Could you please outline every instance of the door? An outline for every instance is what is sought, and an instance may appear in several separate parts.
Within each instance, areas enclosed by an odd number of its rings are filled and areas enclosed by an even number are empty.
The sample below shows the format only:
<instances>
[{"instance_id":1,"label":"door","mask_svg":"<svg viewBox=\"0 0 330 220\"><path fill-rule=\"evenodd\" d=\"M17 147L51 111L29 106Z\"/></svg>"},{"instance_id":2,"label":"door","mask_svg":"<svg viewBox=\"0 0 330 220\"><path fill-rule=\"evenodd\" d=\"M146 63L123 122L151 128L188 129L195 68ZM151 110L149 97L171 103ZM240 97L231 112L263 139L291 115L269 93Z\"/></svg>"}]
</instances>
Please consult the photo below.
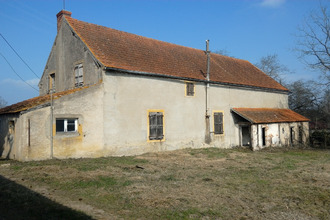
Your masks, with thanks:
<instances>
[{"instance_id":1,"label":"door","mask_svg":"<svg viewBox=\"0 0 330 220\"><path fill-rule=\"evenodd\" d=\"M250 127L248 126L241 126L241 130L242 142L242 146L250 146L251 142L251 138Z\"/></svg>"}]
</instances>

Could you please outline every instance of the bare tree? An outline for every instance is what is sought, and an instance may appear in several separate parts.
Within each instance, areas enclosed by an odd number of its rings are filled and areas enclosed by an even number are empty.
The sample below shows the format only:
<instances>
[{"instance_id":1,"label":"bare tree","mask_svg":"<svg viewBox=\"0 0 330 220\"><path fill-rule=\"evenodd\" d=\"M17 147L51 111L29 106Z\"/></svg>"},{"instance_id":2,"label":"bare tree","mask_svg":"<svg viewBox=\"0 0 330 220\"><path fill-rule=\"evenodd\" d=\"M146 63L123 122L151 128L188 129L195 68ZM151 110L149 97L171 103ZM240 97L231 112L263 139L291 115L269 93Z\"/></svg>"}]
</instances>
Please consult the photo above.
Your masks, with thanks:
<instances>
[{"instance_id":1,"label":"bare tree","mask_svg":"<svg viewBox=\"0 0 330 220\"><path fill-rule=\"evenodd\" d=\"M7 103L0 95L0 108L4 107L8 104Z\"/></svg>"},{"instance_id":2,"label":"bare tree","mask_svg":"<svg viewBox=\"0 0 330 220\"><path fill-rule=\"evenodd\" d=\"M289 95L289 108L300 113L304 115L308 115L309 112L318 108L319 106L320 96L319 98L320 91L318 91L316 82L312 81L305 81L299 80L287 85L287 86L291 93Z\"/></svg>"},{"instance_id":3,"label":"bare tree","mask_svg":"<svg viewBox=\"0 0 330 220\"><path fill-rule=\"evenodd\" d=\"M255 64L258 68L271 77L277 81L281 83L283 82L283 75L289 73L289 69L285 66L279 63L278 56L277 54L271 54L273 55L268 55L261 58L259 62Z\"/></svg>"},{"instance_id":4,"label":"bare tree","mask_svg":"<svg viewBox=\"0 0 330 220\"><path fill-rule=\"evenodd\" d=\"M309 16L305 19L303 23L298 29L298 44L297 51L299 52L299 56L310 68L319 70L323 73L323 77L326 85L330 85L330 74L329 76L330 68L330 51L329 47L330 35L330 16L328 8L324 5L320 5L319 10L311 12Z\"/></svg>"}]
</instances>

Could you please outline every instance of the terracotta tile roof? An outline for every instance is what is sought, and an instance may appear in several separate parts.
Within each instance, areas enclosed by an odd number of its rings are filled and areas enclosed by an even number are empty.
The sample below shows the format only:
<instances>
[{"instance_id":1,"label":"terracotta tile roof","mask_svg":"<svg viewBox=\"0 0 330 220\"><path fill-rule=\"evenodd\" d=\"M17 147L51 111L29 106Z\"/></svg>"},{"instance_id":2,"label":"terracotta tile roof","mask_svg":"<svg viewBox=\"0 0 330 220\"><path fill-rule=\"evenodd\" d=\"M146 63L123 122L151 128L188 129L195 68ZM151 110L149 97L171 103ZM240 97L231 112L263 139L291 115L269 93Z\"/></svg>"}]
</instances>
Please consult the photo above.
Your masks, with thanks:
<instances>
[{"instance_id":1,"label":"terracotta tile roof","mask_svg":"<svg viewBox=\"0 0 330 220\"><path fill-rule=\"evenodd\" d=\"M27 110L40 105L50 102L51 98L50 94L47 94L47 95L35 97L6 107L0 109L0 115L3 114L17 113L20 112ZM66 95L70 94L83 89L87 88L89 86L84 86L86 87L82 87L69 90L61 92L55 93L53 94L53 98L54 100Z\"/></svg>"},{"instance_id":2,"label":"terracotta tile roof","mask_svg":"<svg viewBox=\"0 0 330 220\"><path fill-rule=\"evenodd\" d=\"M291 122L305 122L309 121L309 119L289 109L284 109L262 108L233 108L232 111L254 124L266 123L270 123Z\"/></svg>"},{"instance_id":3,"label":"terracotta tile roof","mask_svg":"<svg viewBox=\"0 0 330 220\"><path fill-rule=\"evenodd\" d=\"M195 79L200 80L205 80L206 74L206 55L204 51L187 47L177 45L136 35L121 31L77 20L70 17L64 17L72 28L98 60L106 67L132 71L142 72ZM247 61L211 53L210 70L210 80L216 82L280 90L284 91L288 91L287 89Z\"/></svg>"}]
</instances>

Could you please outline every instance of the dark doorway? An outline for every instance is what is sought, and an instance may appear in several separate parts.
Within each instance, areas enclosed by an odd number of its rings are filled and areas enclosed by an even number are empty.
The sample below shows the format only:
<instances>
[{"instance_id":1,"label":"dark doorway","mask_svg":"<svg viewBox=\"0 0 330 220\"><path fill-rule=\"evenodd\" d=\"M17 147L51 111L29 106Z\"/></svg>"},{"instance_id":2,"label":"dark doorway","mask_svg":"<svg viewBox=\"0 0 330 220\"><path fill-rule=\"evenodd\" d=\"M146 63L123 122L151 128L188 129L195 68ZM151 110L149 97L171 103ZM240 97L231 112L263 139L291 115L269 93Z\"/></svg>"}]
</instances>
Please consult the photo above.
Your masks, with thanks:
<instances>
[{"instance_id":1,"label":"dark doorway","mask_svg":"<svg viewBox=\"0 0 330 220\"><path fill-rule=\"evenodd\" d=\"M293 145L294 141L295 134L294 129L294 127L290 127L290 144Z\"/></svg>"},{"instance_id":2,"label":"dark doorway","mask_svg":"<svg viewBox=\"0 0 330 220\"><path fill-rule=\"evenodd\" d=\"M262 129L262 146L265 146L266 144L266 129L264 126Z\"/></svg>"},{"instance_id":3,"label":"dark doorway","mask_svg":"<svg viewBox=\"0 0 330 220\"><path fill-rule=\"evenodd\" d=\"M249 126L243 126L241 127L242 141L242 146L250 146L251 139L250 130Z\"/></svg>"}]
</instances>

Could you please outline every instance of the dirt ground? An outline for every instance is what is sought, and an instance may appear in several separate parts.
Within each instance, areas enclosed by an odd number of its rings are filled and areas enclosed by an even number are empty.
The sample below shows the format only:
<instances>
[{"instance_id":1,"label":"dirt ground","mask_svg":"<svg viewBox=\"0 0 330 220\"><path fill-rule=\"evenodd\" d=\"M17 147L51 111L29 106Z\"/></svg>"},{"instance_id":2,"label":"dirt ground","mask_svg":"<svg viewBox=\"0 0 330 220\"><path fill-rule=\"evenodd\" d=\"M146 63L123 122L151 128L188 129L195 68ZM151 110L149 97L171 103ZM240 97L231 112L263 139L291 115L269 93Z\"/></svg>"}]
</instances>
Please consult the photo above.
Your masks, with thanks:
<instances>
[{"instance_id":1,"label":"dirt ground","mask_svg":"<svg viewBox=\"0 0 330 220\"><path fill-rule=\"evenodd\" d=\"M0 161L0 219L139 219L282 219L330 219L330 151L322 150L277 148L254 152L244 149L233 149L227 150L212 148L205 149L190 149L167 152L151 153L133 157L55 160L22 163L13 161Z\"/></svg>"}]
</instances>

